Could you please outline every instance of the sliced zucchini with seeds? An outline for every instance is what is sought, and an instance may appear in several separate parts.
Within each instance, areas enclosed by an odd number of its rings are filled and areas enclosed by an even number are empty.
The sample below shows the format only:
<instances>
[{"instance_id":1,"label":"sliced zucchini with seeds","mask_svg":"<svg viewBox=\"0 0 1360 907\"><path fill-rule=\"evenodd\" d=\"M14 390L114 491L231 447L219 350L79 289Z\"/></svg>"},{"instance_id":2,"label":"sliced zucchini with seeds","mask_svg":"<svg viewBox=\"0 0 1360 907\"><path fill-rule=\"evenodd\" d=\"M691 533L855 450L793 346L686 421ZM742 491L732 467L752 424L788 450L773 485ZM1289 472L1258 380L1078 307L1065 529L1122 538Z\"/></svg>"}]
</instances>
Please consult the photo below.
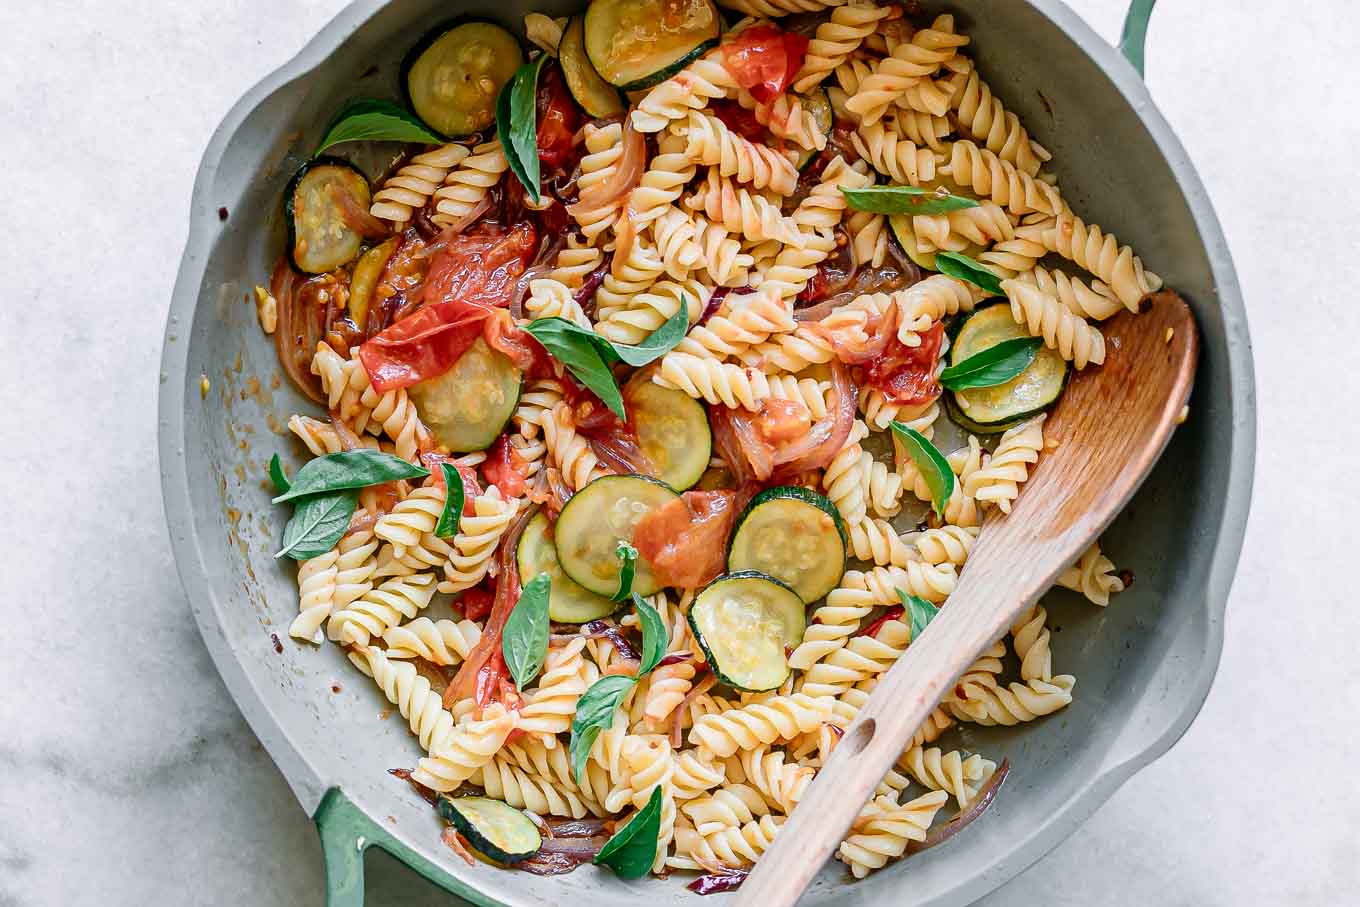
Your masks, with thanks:
<instances>
[{"instance_id":1,"label":"sliced zucchini with seeds","mask_svg":"<svg viewBox=\"0 0 1360 907\"><path fill-rule=\"evenodd\" d=\"M688 619L695 638L703 649L708 663L720 681L741 690L760 691L777 688L786 680L791 670L786 653L802 641L806 622L804 601L788 586L769 576L756 571L740 571L719 577L702 590L692 603Z\"/></svg>"},{"instance_id":2,"label":"sliced zucchini with seeds","mask_svg":"<svg viewBox=\"0 0 1360 907\"><path fill-rule=\"evenodd\" d=\"M835 505L825 497L802 487L783 486L765 490L754 497L738 518L729 547L728 570L756 570L788 584L804 601L811 602L822 598L838 585L844 573L847 554L846 532Z\"/></svg>"},{"instance_id":3,"label":"sliced zucchini with seeds","mask_svg":"<svg viewBox=\"0 0 1360 907\"><path fill-rule=\"evenodd\" d=\"M664 388L649 380L630 383L625 391L627 410L633 418L640 446L655 469L655 476L674 489L683 491L695 485L708 467L712 446L712 436L704 406L682 391Z\"/></svg>"},{"instance_id":4,"label":"sliced zucchini with seeds","mask_svg":"<svg viewBox=\"0 0 1360 907\"><path fill-rule=\"evenodd\" d=\"M578 15L572 17L564 33L558 48L558 55L567 86L572 96L590 117L602 118L621 114L627 109L618 89L606 82L595 69L585 51L584 34L584 16Z\"/></svg>"},{"instance_id":5,"label":"sliced zucchini with seeds","mask_svg":"<svg viewBox=\"0 0 1360 907\"><path fill-rule=\"evenodd\" d=\"M607 597L590 592L566 575L561 568L547 515L539 512L525 527L517 548L516 556L521 582L526 583L544 571L551 576L549 604L549 616L552 621L564 623L584 623L607 616L617 610L618 604Z\"/></svg>"},{"instance_id":6,"label":"sliced zucchini with seeds","mask_svg":"<svg viewBox=\"0 0 1360 907\"><path fill-rule=\"evenodd\" d=\"M363 210L368 210L371 200L371 190L366 177L355 167L340 159L324 156L305 163L290 182L286 195L285 210L289 233L288 242L290 260L298 270L311 274L327 273L348 263L358 255L363 242L363 236L350 226L335 193L348 192Z\"/></svg>"},{"instance_id":7,"label":"sliced zucchini with seeds","mask_svg":"<svg viewBox=\"0 0 1360 907\"><path fill-rule=\"evenodd\" d=\"M359 259L354 268L351 279L349 300L347 306L350 319L361 332L365 329L369 309L374 291L384 272L387 264L401 242L400 237L392 237L381 244L368 249Z\"/></svg>"},{"instance_id":8,"label":"sliced zucchini with seeds","mask_svg":"<svg viewBox=\"0 0 1360 907\"><path fill-rule=\"evenodd\" d=\"M401 70L401 83L409 105L418 117L435 132L447 137L457 137L487 129L494 121L497 96L525 59L518 39L503 27L491 22L475 20L463 20L454 24L446 23L433 29L408 53Z\"/></svg>"},{"instance_id":9,"label":"sliced zucchini with seeds","mask_svg":"<svg viewBox=\"0 0 1360 907\"><path fill-rule=\"evenodd\" d=\"M473 850L496 863L513 864L524 860L536 853L542 845L542 837L536 825L523 812L497 800L474 796L453 798L440 796L437 806L439 814L462 835Z\"/></svg>"},{"instance_id":10,"label":"sliced zucchini with seeds","mask_svg":"<svg viewBox=\"0 0 1360 907\"><path fill-rule=\"evenodd\" d=\"M621 562L616 554L619 541L631 543L635 526L641 518L655 508L678 498L678 494L666 484L650 477L638 475L600 477L576 493L563 507L555 527L554 539L560 564L567 575L590 592L610 597L618 592ZM640 555L636 562L632 591L644 596L653 594L661 588L647 560Z\"/></svg>"},{"instance_id":11,"label":"sliced zucchini with seeds","mask_svg":"<svg viewBox=\"0 0 1360 907\"><path fill-rule=\"evenodd\" d=\"M804 109L812 113L817 127L829 141L834 125L834 115L829 98L825 90L819 86L806 94L794 94L802 100ZM801 149L796 164L800 171L807 167L820 153L814 150Z\"/></svg>"},{"instance_id":12,"label":"sliced zucchini with seeds","mask_svg":"<svg viewBox=\"0 0 1360 907\"><path fill-rule=\"evenodd\" d=\"M592 0L584 16L584 43L590 62L605 81L627 92L651 87L670 77L718 42L721 26L720 16L712 0Z\"/></svg>"},{"instance_id":13,"label":"sliced zucchini with seeds","mask_svg":"<svg viewBox=\"0 0 1360 907\"><path fill-rule=\"evenodd\" d=\"M1067 361L1047 346L1042 346L1028 367L1013 379L1000 385L952 392L949 399L951 416L961 427L973 432L984 434L1000 432L1017 425L1052 405L1062 393L1069 370ZM955 365L1003 341L1031 335L1013 319L1009 305L1000 303L975 310L957 329L950 355L951 365Z\"/></svg>"},{"instance_id":14,"label":"sliced zucchini with seeds","mask_svg":"<svg viewBox=\"0 0 1360 907\"><path fill-rule=\"evenodd\" d=\"M425 425L431 429L440 443L457 453L485 450L501 433L518 403L522 382L521 373L505 355L489 347L479 336L448 372L412 386L408 391Z\"/></svg>"}]
</instances>

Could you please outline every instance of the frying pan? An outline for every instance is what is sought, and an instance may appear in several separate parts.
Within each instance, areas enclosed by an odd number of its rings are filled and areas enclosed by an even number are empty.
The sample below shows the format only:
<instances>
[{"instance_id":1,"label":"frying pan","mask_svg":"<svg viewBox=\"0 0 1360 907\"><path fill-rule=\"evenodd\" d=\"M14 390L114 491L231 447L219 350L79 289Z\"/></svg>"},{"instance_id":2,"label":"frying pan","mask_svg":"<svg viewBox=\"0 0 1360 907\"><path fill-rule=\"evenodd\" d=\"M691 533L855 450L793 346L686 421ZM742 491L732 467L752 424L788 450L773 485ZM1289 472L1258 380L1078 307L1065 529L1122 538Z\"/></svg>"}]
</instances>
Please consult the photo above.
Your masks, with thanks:
<instances>
[{"instance_id":1,"label":"frying pan","mask_svg":"<svg viewBox=\"0 0 1360 907\"><path fill-rule=\"evenodd\" d=\"M1134 0L1119 55L1058 0L958 0L924 5L955 12L987 81L1054 155L1060 184L1078 212L1113 229L1191 302L1202 330L1203 352L1190 415L1145 486L1104 538L1107 550L1137 574L1135 585L1102 610L1061 591L1048 596L1056 661L1079 680L1072 706L1028 728L959 730L954 743L1011 760L1008 787L985 818L951 841L851 885L839 864L825 867L803 904L920 905L967 902L1011 879L1068 835L1134 772L1167 750L1198 713L1218 664L1225 604L1245 528L1253 472L1255 406L1250 343L1238 284L1221 230L1199 178L1140 80L1143 41L1153 0ZM403 50L451 10L448 2L358 0L336 17L290 62L251 90L229 113L210 141L194 186L189 234L165 333L159 431L163 494L179 571L205 643L240 709L319 828L325 854L328 904L344 907L363 903L363 852L380 846L446 889L477 905L537 905L590 902L601 907L632 907L640 894L662 905L692 898L677 880L628 883L590 866L552 879L459 862L442 846L433 812L386 769L414 764L419 748L401 721L382 721L387 704L374 685L351 668L338 647L297 644L285 635L297 601L294 567L272 559L286 514L271 506L264 467L273 451L294 452L283 425L289 413L314 409L280 377L271 342L257 327L249 289L265 279L283 243L279 196L335 111L351 96L398 97L396 68ZM465 4L461 10L517 26L525 11L566 12L582 0Z\"/></svg>"}]
</instances>

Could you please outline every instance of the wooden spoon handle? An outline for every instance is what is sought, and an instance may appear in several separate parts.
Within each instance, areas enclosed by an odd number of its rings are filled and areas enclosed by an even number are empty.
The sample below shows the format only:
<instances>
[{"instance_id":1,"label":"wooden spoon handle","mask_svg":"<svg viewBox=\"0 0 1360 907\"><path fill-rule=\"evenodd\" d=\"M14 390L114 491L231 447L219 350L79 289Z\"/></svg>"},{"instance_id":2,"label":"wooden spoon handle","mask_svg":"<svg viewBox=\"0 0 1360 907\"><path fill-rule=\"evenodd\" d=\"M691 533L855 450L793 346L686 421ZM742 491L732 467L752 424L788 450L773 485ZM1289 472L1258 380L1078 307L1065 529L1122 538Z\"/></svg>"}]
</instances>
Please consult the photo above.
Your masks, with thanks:
<instances>
[{"instance_id":1,"label":"wooden spoon handle","mask_svg":"<svg viewBox=\"0 0 1360 907\"><path fill-rule=\"evenodd\" d=\"M1137 489L1166 444L1189 395L1197 350L1197 335L1187 305L1169 291L1145 299L1146 315L1120 314L1106 325L1107 362L1074 377L1045 429L1048 445L1008 517L992 516L984 526L954 593L923 634L883 677L777 837L740 888L736 903L753 907L783 907L794 904L827 858L831 856L877 785L943 695L965 671L1102 531Z\"/></svg>"}]
</instances>

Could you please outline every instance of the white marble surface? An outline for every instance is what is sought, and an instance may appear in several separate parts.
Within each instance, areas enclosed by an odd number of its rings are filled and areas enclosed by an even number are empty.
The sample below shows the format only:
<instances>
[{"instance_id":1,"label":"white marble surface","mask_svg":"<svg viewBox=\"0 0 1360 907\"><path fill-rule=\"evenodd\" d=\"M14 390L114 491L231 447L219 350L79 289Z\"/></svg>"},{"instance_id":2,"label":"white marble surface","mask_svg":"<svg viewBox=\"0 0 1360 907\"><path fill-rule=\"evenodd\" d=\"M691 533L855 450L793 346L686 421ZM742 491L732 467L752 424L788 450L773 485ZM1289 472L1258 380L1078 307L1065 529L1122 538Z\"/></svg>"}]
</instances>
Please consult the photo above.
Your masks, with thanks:
<instances>
[{"instance_id":1,"label":"white marble surface","mask_svg":"<svg viewBox=\"0 0 1360 907\"><path fill-rule=\"evenodd\" d=\"M341 0L237 0L223 3L54 0L0 3L0 156L9 175L0 343L6 420L3 480L12 515L0 523L6 634L0 665L0 907L88 904L320 905L321 867L314 830L221 686L190 618L169 555L156 471L154 406L163 319L185 231L188 195L200 153L220 117L246 88L289 57L342 5ZM1360 19L1346 0L1280 4L1164 0L1154 22L1147 69L1154 94L1200 167L1237 259L1253 325L1261 410L1256 497L1217 683L1199 720L1171 753L1131 781L1068 842L983 903L992 907L1033 904L1354 904L1360 880L1360 785L1355 782L1360 694L1352 654L1360 613L1352 599L1353 529L1343 513L1357 504L1356 338L1360 328L1356 106ZM448 904L449 900L383 856L369 859L371 904ZM1074 6L1108 37L1117 32L1123 0L1078 0Z\"/></svg>"}]
</instances>

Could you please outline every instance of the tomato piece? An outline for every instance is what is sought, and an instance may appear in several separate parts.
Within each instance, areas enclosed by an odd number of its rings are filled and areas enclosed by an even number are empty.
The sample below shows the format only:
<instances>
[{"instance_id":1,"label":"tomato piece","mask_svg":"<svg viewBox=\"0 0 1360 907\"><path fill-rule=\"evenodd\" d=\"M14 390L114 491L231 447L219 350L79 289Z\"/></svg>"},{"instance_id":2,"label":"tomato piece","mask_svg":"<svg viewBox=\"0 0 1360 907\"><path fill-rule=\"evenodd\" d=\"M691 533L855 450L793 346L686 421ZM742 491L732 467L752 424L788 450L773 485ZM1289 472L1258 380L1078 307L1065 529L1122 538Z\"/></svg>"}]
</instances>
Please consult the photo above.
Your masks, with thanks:
<instances>
[{"instance_id":1,"label":"tomato piece","mask_svg":"<svg viewBox=\"0 0 1360 907\"><path fill-rule=\"evenodd\" d=\"M868 636L876 638L878 634L889 621L901 619L905 612L904 606L899 605L891 607L884 612L881 617L855 634L858 636Z\"/></svg>"},{"instance_id":2,"label":"tomato piece","mask_svg":"<svg viewBox=\"0 0 1360 907\"><path fill-rule=\"evenodd\" d=\"M806 405L798 401L779 398L770 398L765 401L753 421L757 436L768 445L777 446L801 437L807 434L811 421L811 414Z\"/></svg>"},{"instance_id":3,"label":"tomato piece","mask_svg":"<svg viewBox=\"0 0 1360 907\"><path fill-rule=\"evenodd\" d=\"M733 132L753 142L761 143L765 141L766 133L765 127L757 120L754 112L741 107L736 101L728 99L720 99L709 102L710 112L726 125Z\"/></svg>"},{"instance_id":4,"label":"tomato piece","mask_svg":"<svg viewBox=\"0 0 1360 907\"><path fill-rule=\"evenodd\" d=\"M938 323L922 334L920 346L909 347L901 343L894 332L884 348L882 355L865 363L863 375L865 382L871 387L880 391L892 402L906 406L920 406L938 398L942 391L935 377L944 335L943 324Z\"/></svg>"},{"instance_id":5,"label":"tomato piece","mask_svg":"<svg viewBox=\"0 0 1360 907\"><path fill-rule=\"evenodd\" d=\"M464 488L464 498L463 515L475 515L475 500L482 492L476 473L471 467L456 462L453 457L433 452L428 452L421 455L422 465L431 472L432 480L441 486L444 481L441 465L447 463L454 466L462 479Z\"/></svg>"},{"instance_id":6,"label":"tomato piece","mask_svg":"<svg viewBox=\"0 0 1360 907\"><path fill-rule=\"evenodd\" d=\"M523 496L527 485L528 463L509 442L509 435L503 434L497 439L490 452L487 459L482 465L482 472L488 482L498 487L505 496L514 498Z\"/></svg>"},{"instance_id":7,"label":"tomato piece","mask_svg":"<svg viewBox=\"0 0 1360 907\"><path fill-rule=\"evenodd\" d=\"M635 526L633 542L640 555L652 565L654 575L663 585L679 588L698 588L724 572L727 542L738 513L738 491L690 491L644 515Z\"/></svg>"},{"instance_id":8,"label":"tomato piece","mask_svg":"<svg viewBox=\"0 0 1360 907\"><path fill-rule=\"evenodd\" d=\"M567 88L560 66L549 62L540 73L536 101L537 127L537 147L541 163L548 169L562 169L575 164L571 158L577 153L572 139L581 124L581 114Z\"/></svg>"},{"instance_id":9,"label":"tomato piece","mask_svg":"<svg viewBox=\"0 0 1360 907\"><path fill-rule=\"evenodd\" d=\"M466 619L483 622L490 613L494 599L494 593L481 584L464 591L456 603Z\"/></svg>"},{"instance_id":10,"label":"tomato piece","mask_svg":"<svg viewBox=\"0 0 1360 907\"><path fill-rule=\"evenodd\" d=\"M740 86L749 91L759 103L768 104L785 91L803 64L809 41L805 36L785 31L771 24L762 24L745 29L733 40L723 45L723 64Z\"/></svg>"}]
</instances>

